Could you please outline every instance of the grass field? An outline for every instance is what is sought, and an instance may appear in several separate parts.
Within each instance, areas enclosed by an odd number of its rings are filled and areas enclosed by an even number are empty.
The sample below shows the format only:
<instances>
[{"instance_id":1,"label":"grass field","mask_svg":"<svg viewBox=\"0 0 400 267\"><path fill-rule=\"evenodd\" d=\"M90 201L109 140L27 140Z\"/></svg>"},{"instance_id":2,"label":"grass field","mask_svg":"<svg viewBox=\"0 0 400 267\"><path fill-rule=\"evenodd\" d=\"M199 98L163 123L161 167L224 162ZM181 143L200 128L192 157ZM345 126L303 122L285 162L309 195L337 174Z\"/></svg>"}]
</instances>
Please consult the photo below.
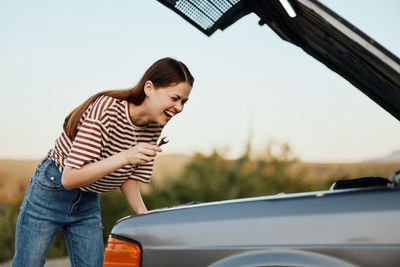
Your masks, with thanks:
<instances>
[{"instance_id":1,"label":"grass field","mask_svg":"<svg viewBox=\"0 0 400 267\"><path fill-rule=\"evenodd\" d=\"M305 179L309 181L319 181L328 179L335 180L345 178L355 178L369 176L373 176L390 177L396 170L400 169L400 162L384 163L371 162L353 163L316 163L298 162L289 167L289 175L294 178ZM10 203L22 198L29 180L32 175L39 160L0 160L0 203ZM159 155L156 159L152 183L161 183L165 177L178 175L192 158L190 156L180 155Z\"/></svg>"},{"instance_id":2,"label":"grass field","mask_svg":"<svg viewBox=\"0 0 400 267\"><path fill-rule=\"evenodd\" d=\"M33 174L37 164L41 159L36 160L0 160L0 203L10 203L22 198L30 179ZM152 181L158 183L168 176L173 176L181 171L190 160L191 156L179 155L161 155L156 158Z\"/></svg>"}]
</instances>

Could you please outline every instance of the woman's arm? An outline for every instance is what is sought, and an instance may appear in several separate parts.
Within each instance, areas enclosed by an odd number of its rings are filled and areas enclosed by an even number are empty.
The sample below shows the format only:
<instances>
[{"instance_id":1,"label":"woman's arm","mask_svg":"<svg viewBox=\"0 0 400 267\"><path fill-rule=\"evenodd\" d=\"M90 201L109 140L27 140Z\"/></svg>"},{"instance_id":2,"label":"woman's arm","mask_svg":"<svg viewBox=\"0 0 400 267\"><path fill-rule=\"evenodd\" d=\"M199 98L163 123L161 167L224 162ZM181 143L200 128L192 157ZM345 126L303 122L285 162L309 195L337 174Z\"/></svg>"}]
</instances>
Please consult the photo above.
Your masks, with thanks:
<instances>
[{"instance_id":1,"label":"woman's arm","mask_svg":"<svg viewBox=\"0 0 400 267\"><path fill-rule=\"evenodd\" d=\"M121 191L127 200L127 201L136 214L141 214L147 212L147 209L145 205L141 196L139 185L137 181L136 180L128 179L129 180L125 181L121 187Z\"/></svg>"},{"instance_id":2,"label":"woman's arm","mask_svg":"<svg viewBox=\"0 0 400 267\"><path fill-rule=\"evenodd\" d=\"M71 168L73 167L66 166L63 171L61 181L65 189L69 190L90 184L115 171L128 164L145 164L151 161L161 150L158 146L146 143L138 143L137 145L129 149L116 154L108 158L95 162L86 164L79 169Z\"/></svg>"}]
</instances>

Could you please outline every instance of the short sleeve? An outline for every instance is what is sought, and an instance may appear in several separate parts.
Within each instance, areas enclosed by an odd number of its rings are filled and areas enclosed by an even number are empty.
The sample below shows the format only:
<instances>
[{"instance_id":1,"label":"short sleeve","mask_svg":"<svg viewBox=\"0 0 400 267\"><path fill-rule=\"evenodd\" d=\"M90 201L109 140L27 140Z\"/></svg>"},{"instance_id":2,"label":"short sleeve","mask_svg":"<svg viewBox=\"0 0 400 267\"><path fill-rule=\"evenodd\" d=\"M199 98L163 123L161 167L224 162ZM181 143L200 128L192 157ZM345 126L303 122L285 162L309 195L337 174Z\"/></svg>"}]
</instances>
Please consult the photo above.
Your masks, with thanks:
<instances>
[{"instance_id":1,"label":"short sleeve","mask_svg":"<svg viewBox=\"0 0 400 267\"><path fill-rule=\"evenodd\" d=\"M73 141L71 149L69 154L67 158L64 163L66 167L68 166L79 169L85 164L90 162L94 162L99 160L101 155L103 138L104 134L103 132L104 130L101 124L98 120L91 119L86 117L80 126L79 126L77 134Z\"/></svg>"},{"instance_id":2,"label":"short sleeve","mask_svg":"<svg viewBox=\"0 0 400 267\"><path fill-rule=\"evenodd\" d=\"M131 179L139 181L145 183L149 183L151 178L154 165L154 161L152 161L147 164L139 165L136 166L133 172L129 177L129 179Z\"/></svg>"}]
</instances>

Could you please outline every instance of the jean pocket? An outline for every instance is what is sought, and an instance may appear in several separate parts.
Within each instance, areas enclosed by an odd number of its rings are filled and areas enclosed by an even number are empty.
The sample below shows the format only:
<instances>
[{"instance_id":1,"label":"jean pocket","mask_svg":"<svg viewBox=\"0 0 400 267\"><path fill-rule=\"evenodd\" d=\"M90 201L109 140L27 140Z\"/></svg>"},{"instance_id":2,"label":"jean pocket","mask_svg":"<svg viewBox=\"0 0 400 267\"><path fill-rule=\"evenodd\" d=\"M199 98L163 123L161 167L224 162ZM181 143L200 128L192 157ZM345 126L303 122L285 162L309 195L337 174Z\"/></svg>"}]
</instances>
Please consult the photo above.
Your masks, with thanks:
<instances>
[{"instance_id":1,"label":"jean pocket","mask_svg":"<svg viewBox=\"0 0 400 267\"><path fill-rule=\"evenodd\" d=\"M48 157L47 156L45 157L41 160L40 161L37 165L35 171L35 176L39 175L41 169L43 164L48 160Z\"/></svg>"},{"instance_id":2,"label":"jean pocket","mask_svg":"<svg viewBox=\"0 0 400 267\"><path fill-rule=\"evenodd\" d=\"M48 157L46 156L38 163L37 167L40 168L42 164L48 160Z\"/></svg>"},{"instance_id":3,"label":"jean pocket","mask_svg":"<svg viewBox=\"0 0 400 267\"><path fill-rule=\"evenodd\" d=\"M55 164L52 160L47 160L49 161L42 165L43 169L44 168L42 172L38 175L37 180L38 184L43 188L47 190L62 190L63 188L61 181L61 177L62 175Z\"/></svg>"}]
</instances>

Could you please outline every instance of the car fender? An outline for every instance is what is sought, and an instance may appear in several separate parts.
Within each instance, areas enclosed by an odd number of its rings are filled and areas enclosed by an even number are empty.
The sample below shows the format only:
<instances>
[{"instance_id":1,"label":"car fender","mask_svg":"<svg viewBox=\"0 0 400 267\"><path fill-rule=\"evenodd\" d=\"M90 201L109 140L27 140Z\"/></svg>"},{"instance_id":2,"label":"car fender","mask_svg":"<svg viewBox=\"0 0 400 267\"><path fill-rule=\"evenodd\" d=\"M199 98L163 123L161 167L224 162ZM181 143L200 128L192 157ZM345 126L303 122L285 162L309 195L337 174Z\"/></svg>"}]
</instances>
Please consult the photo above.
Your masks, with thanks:
<instances>
[{"instance_id":1,"label":"car fender","mask_svg":"<svg viewBox=\"0 0 400 267\"><path fill-rule=\"evenodd\" d=\"M267 267L271 266L294 267L318 267L322 266L327 267L355 267L357 266L336 258L312 252L298 251L258 251L254 252L247 252L234 255L218 261L210 265L209 267L233 267L237 266L244 267L249 267L262 266Z\"/></svg>"}]
</instances>

